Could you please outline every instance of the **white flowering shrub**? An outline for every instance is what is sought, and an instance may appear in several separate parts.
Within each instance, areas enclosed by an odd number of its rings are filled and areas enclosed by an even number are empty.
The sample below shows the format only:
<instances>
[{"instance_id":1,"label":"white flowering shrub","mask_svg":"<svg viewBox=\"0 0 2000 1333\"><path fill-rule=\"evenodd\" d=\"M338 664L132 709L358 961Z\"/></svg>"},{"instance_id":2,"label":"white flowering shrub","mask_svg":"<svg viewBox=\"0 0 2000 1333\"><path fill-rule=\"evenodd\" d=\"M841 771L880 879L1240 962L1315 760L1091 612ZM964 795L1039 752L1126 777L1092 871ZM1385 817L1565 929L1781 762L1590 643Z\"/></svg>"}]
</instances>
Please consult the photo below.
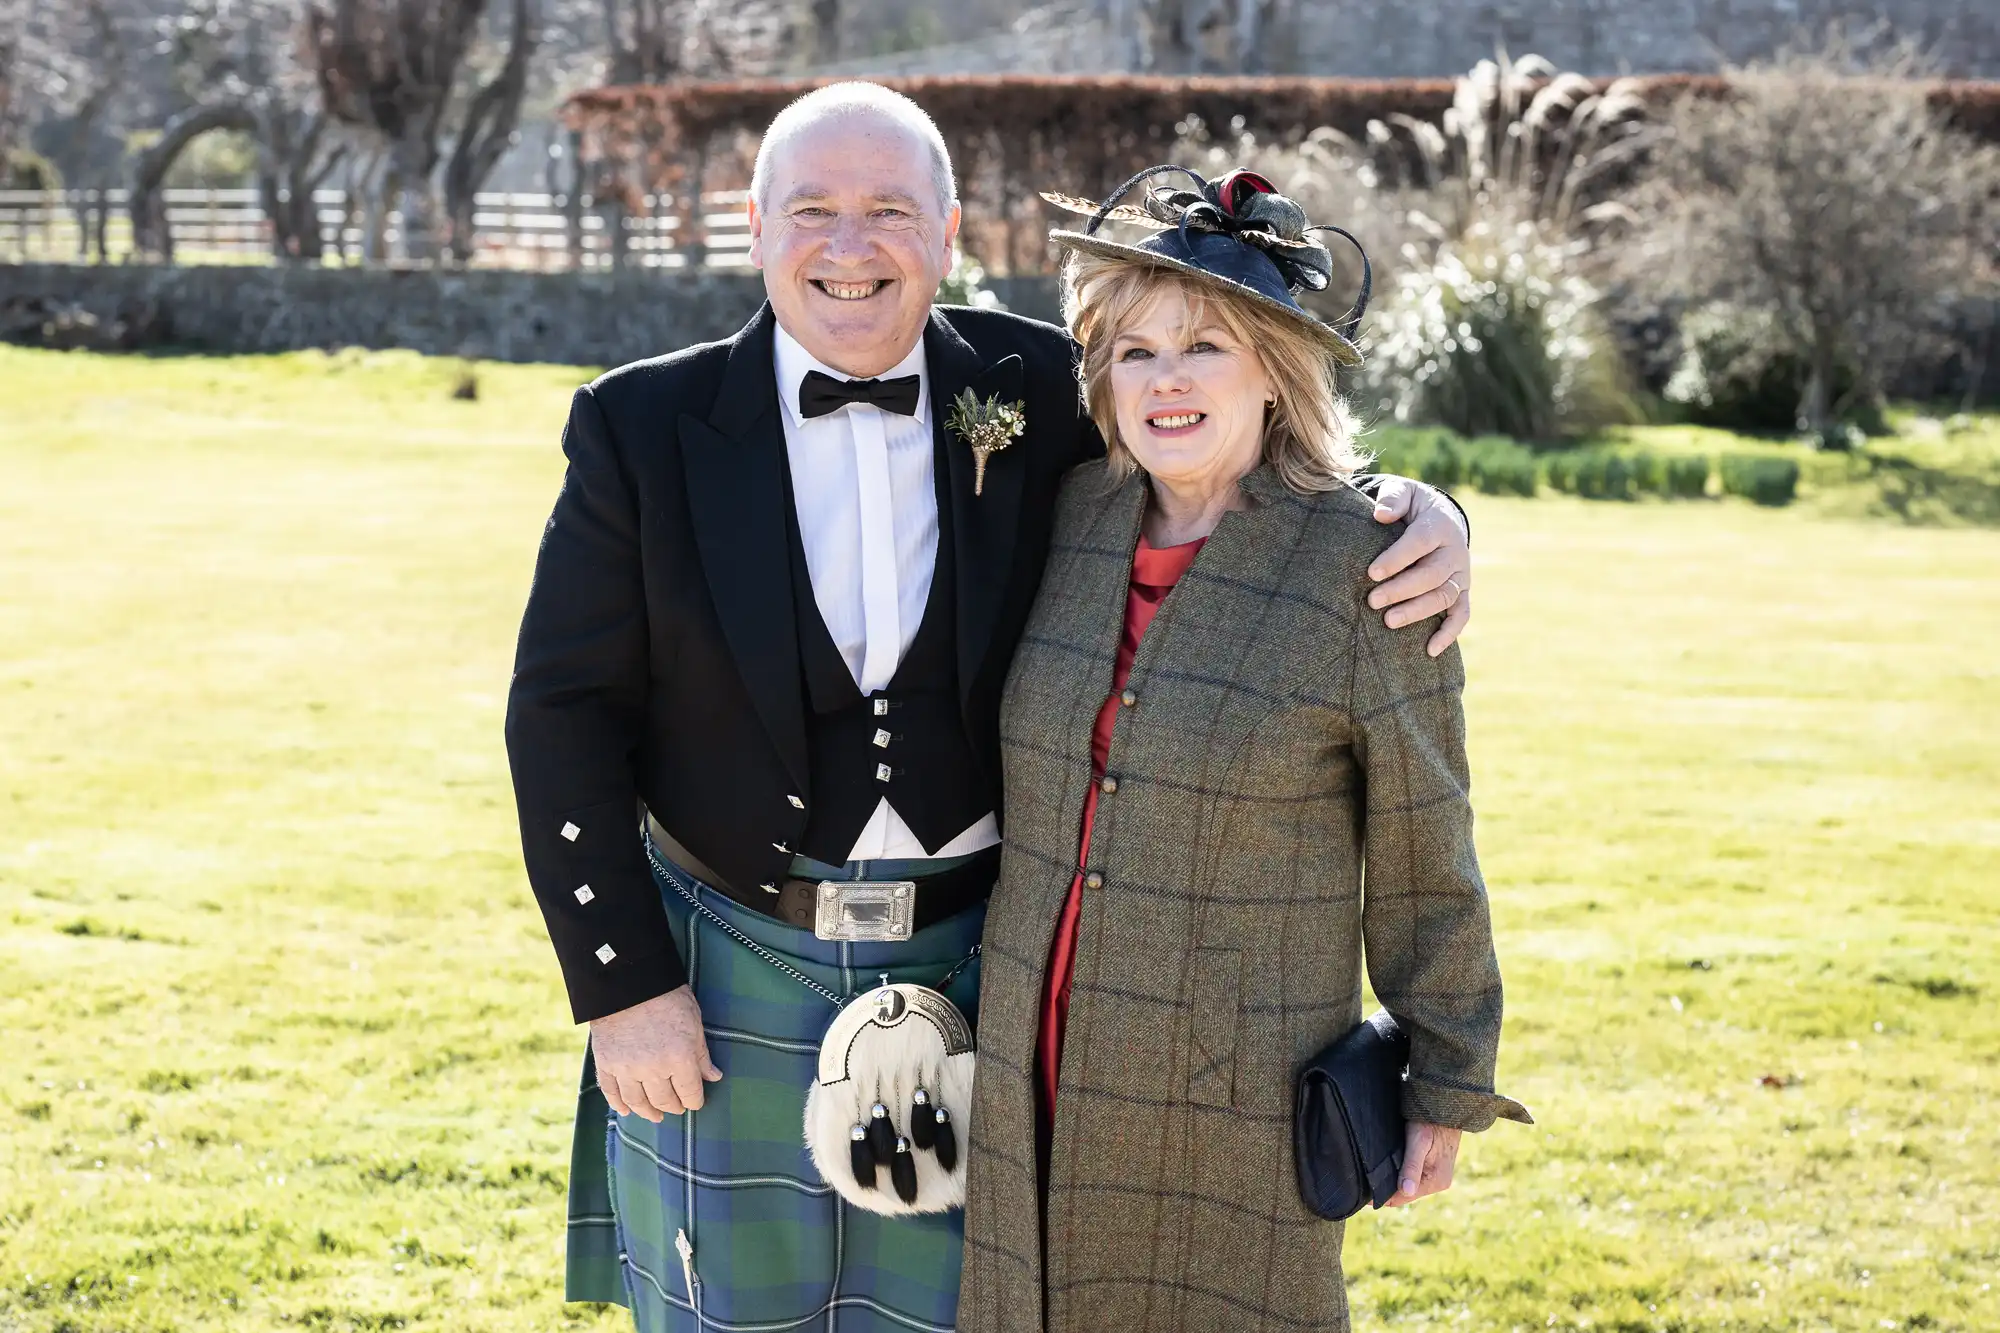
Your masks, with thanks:
<instances>
[{"instance_id":1,"label":"white flowering shrub","mask_svg":"<svg viewBox=\"0 0 2000 1333\"><path fill-rule=\"evenodd\" d=\"M1440 424L1468 436L1498 434L1532 442L1570 439L1633 416L1633 406L1621 387L1617 358L1598 312L1598 292L1574 271L1574 246L1546 241L1532 223L1519 223L1500 232L1476 223L1459 242L1439 246L1427 257L1408 249L1388 299L1373 320L1360 396L1375 403L1381 416L1403 424Z\"/></svg>"}]
</instances>

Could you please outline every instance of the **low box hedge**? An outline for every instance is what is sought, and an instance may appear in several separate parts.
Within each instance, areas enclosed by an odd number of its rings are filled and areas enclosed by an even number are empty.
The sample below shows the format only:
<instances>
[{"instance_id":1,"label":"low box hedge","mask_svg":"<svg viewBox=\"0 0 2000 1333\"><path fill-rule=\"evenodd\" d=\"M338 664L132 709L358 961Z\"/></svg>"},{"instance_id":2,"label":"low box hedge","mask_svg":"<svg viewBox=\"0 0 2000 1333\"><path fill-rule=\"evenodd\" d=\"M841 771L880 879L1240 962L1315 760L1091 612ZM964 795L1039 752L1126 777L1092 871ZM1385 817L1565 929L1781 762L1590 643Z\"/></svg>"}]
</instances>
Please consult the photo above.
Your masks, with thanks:
<instances>
[{"instance_id":1,"label":"low box hedge","mask_svg":"<svg viewBox=\"0 0 2000 1333\"><path fill-rule=\"evenodd\" d=\"M1795 497L1801 469L1797 460L1764 454L1730 453L1721 456L1718 467L1724 494L1746 497L1759 505L1782 506L1790 503Z\"/></svg>"},{"instance_id":2,"label":"low box hedge","mask_svg":"<svg viewBox=\"0 0 2000 1333\"><path fill-rule=\"evenodd\" d=\"M1606 445L1538 453L1503 435L1466 439L1445 428L1389 426L1370 431L1361 442L1375 457L1374 471L1414 477L1444 489L1473 488L1485 494L1533 497L1543 483L1551 490L1585 499L1631 501L1648 495L1669 499L1698 499L1709 495L1712 476L1719 476L1721 494L1743 497L1761 505L1782 506L1795 500L1804 467L1799 459L1769 453L1729 452L1717 458L1698 453L1668 453ZM1837 465L1852 468L1853 460L1843 457ZM1806 461L1818 466L1819 456L1806 455Z\"/></svg>"}]
</instances>

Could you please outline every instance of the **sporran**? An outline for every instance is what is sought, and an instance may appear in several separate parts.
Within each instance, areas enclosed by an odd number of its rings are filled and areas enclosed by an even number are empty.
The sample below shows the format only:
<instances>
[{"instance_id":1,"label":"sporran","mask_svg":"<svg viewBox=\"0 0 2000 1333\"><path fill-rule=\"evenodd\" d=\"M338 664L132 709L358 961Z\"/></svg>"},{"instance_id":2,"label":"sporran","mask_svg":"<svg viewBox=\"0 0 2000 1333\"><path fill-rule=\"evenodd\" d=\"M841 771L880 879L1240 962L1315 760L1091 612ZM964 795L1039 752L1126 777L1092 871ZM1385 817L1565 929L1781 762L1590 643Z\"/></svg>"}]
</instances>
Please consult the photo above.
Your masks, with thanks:
<instances>
[{"instance_id":1,"label":"sporran","mask_svg":"<svg viewBox=\"0 0 2000 1333\"><path fill-rule=\"evenodd\" d=\"M706 906L647 837L646 851L656 871L700 914L734 940L839 1009L821 1044L816 1080L807 1093L804 1116L804 1145L822 1176L850 1205L885 1215L937 1213L964 1207L965 1165L957 1128L968 1123L976 1055L971 1025L943 991L981 953L977 945L933 987L891 982L845 998L779 959ZM905 905L897 899L877 923L887 939L909 937ZM852 895L833 894L844 915Z\"/></svg>"},{"instance_id":2,"label":"sporran","mask_svg":"<svg viewBox=\"0 0 2000 1333\"><path fill-rule=\"evenodd\" d=\"M939 991L918 984L885 984L854 999L838 1013L821 1044L817 1079L806 1098L804 1129L806 1146L823 1178L849 1203L874 1212L893 1215L943 1212L964 1206L965 1166L957 1129L968 1121L976 1059L971 1027L956 1006Z\"/></svg>"}]
</instances>

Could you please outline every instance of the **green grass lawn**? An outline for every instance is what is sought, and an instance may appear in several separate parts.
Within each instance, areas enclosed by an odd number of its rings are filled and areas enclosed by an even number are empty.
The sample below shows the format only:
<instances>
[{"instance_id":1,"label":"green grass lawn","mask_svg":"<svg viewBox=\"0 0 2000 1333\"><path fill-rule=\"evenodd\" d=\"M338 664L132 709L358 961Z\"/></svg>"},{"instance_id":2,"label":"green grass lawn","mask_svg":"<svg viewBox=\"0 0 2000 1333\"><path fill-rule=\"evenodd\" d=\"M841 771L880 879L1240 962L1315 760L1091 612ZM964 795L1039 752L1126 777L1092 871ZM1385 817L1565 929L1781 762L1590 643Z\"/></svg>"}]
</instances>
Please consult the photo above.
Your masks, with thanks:
<instances>
[{"instance_id":1,"label":"green grass lawn","mask_svg":"<svg viewBox=\"0 0 2000 1333\"><path fill-rule=\"evenodd\" d=\"M580 1045L520 866L500 733L513 633L561 459L555 445L573 369L481 366L477 402L452 401L453 364L392 355L122 360L0 349L0 1331L619 1328L619 1313L560 1304L562 1191ZM1500 1082L1539 1116L1470 1141L1452 1193L1351 1227L1347 1256L1361 1328L1708 1330L2000 1329L2000 530L1911 526L1714 501L1625 505L1474 497L1478 619L1467 643L1476 803L1510 1005Z\"/></svg>"}]
</instances>

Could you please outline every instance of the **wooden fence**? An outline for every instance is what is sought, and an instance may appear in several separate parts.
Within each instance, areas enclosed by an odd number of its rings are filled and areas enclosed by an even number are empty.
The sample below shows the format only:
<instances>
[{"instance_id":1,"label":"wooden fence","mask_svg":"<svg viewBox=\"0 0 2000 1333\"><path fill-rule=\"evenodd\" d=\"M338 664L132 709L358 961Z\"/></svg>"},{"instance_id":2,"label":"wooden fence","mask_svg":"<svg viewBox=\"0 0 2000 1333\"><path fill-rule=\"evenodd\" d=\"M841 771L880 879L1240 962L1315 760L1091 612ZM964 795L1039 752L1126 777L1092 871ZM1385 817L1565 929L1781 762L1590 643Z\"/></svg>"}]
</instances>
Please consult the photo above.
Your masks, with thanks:
<instances>
[{"instance_id":1,"label":"wooden fence","mask_svg":"<svg viewBox=\"0 0 2000 1333\"><path fill-rule=\"evenodd\" d=\"M639 211L629 211L620 201L535 193L482 193L475 196L475 266L535 270L685 267L691 262L719 267L746 266L748 237L744 191L704 194L698 235L683 241L672 198L647 194ZM122 190L0 191L0 262L123 261L133 256L127 192ZM208 263L272 263L271 226L255 189L168 189L163 196L177 261ZM327 263L368 263L371 221L358 200L341 190L321 190L314 198ZM401 216L393 212L373 224L380 232L379 254L390 257L400 254Z\"/></svg>"}]
</instances>

